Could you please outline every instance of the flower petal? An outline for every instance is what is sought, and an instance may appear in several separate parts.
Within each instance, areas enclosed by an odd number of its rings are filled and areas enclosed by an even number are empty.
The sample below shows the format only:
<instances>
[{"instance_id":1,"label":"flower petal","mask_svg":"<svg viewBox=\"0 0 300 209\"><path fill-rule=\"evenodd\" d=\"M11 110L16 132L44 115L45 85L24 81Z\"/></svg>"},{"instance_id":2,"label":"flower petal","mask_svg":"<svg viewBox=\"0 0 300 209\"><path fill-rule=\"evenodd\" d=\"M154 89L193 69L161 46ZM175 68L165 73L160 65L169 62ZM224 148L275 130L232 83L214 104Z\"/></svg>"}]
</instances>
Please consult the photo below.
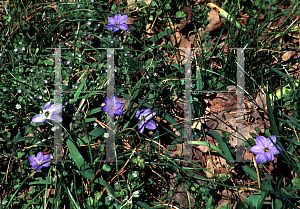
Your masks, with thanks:
<instances>
[{"instance_id":1,"label":"flower petal","mask_svg":"<svg viewBox=\"0 0 300 209\"><path fill-rule=\"evenodd\" d=\"M36 161L39 162L43 162L44 156L42 152L39 152L36 157Z\"/></svg>"},{"instance_id":2,"label":"flower petal","mask_svg":"<svg viewBox=\"0 0 300 209\"><path fill-rule=\"evenodd\" d=\"M44 164L43 163L42 167L49 167L50 165L50 163L48 162Z\"/></svg>"},{"instance_id":3,"label":"flower petal","mask_svg":"<svg viewBox=\"0 0 300 209\"><path fill-rule=\"evenodd\" d=\"M146 123L142 122L138 124L138 128L140 133L143 133L144 132L145 124Z\"/></svg>"},{"instance_id":4,"label":"flower petal","mask_svg":"<svg viewBox=\"0 0 300 209\"><path fill-rule=\"evenodd\" d=\"M107 112L107 107L109 106L106 105L102 107L101 106L101 111L106 112Z\"/></svg>"},{"instance_id":5,"label":"flower petal","mask_svg":"<svg viewBox=\"0 0 300 209\"><path fill-rule=\"evenodd\" d=\"M264 147L267 147L266 141L268 140L264 137L262 136L257 136L256 139L256 144Z\"/></svg>"},{"instance_id":6,"label":"flower petal","mask_svg":"<svg viewBox=\"0 0 300 209\"><path fill-rule=\"evenodd\" d=\"M48 161L50 159L51 155L52 154L46 154L48 155L44 155L44 161Z\"/></svg>"},{"instance_id":7,"label":"flower petal","mask_svg":"<svg viewBox=\"0 0 300 209\"><path fill-rule=\"evenodd\" d=\"M140 109L139 111L138 109L135 115L136 118L140 118L139 117L141 113Z\"/></svg>"},{"instance_id":8,"label":"flower petal","mask_svg":"<svg viewBox=\"0 0 300 209\"><path fill-rule=\"evenodd\" d=\"M59 123L63 121L62 117L58 116L60 115L55 114L53 115L51 115L50 118L51 119Z\"/></svg>"},{"instance_id":9,"label":"flower petal","mask_svg":"<svg viewBox=\"0 0 300 209\"><path fill-rule=\"evenodd\" d=\"M125 104L122 102L118 102L117 104L116 102L114 108L115 106L115 110L117 110L121 108L123 108L121 107Z\"/></svg>"},{"instance_id":10,"label":"flower petal","mask_svg":"<svg viewBox=\"0 0 300 209\"><path fill-rule=\"evenodd\" d=\"M108 109L107 113L109 117L113 117L115 112L113 109L109 108Z\"/></svg>"},{"instance_id":11,"label":"flower petal","mask_svg":"<svg viewBox=\"0 0 300 209\"><path fill-rule=\"evenodd\" d=\"M108 25L107 24L106 29L111 30L113 30L114 27L112 25Z\"/></svg>"},{"instance_id":12,"label":"flower petal","mask_svg":"<svg viewBox=\"0 0 300 209\"><path fill-rule=\"evenodd\" d=\"M42 167L41 165L37 165L34 169L36 171L40 170Z\"/></svg>"},{"instance_id":13,"label":"flower petal","mask_svg":"<svg viewBox=\"0 0 300 209\"><path fill-rule=\"evenodd\" d=\"M115 114L118 115L123 115L123 110L121 109L117 109L116 111L115 109Z\"/></svg>"},{"instance_id":14,"label":"flower petal","mask_svg":"<svg viewBox=\"0 0 300 209\"><path fill-rule=\"evenodd\" d=\"M273 147L269 147L270 151L273 151L271 152L275 155L280 154L280 153L276 148L274 145ZM279 150L283 151L281 147L277 146L279 149Z\"/></svg>"},{"instance_id":15,"label":"flower petal","mask_svg":"<svg viewBox=\"0 0 300 209\"><path fill-rule=\"evenodd\" d=\"M143 113L143 117L144 117L151 113L151 109L149 108L145 109L144 108L142 115Z\"/></svg>"},{"instance_id":16,"label":"flower petal","mask_svg":"<svg viewBox=\"0 0 300 209\"><path fill-rule=\"evenodd\" d=\"M121 16L119 19L118 17L118 21L120 25L125 23L128 19L128 15L125 15Z\"/></svg>"},{"instance_id":17,"label":"flower petal","mask_svg":"<svg viewBox=\"0 0 300 209\"><path fill-rule=\"evenodd\" d=\"M251 146L250 151L255 154L260 155L265 153L264 148L265 147L258 145L256 145L252 147Z\"/></svg>"},{"instance_id":18,"label":"flower petal","mask_svg":"<svg viewBox=\"0 0 300 209\"><path fill-rule=\"evenodd\" d=\"M29 155L28 159L30 163L31 164L32 164L36 163L37 165L36 157L30 156Z\"/></svg>"},{"instance_id":19,"label":"flower petal","mask_svg":"<svg viewBox=\"0 0 300 209\"><path fill-rule=\"evenodd\" d=\"M156 125L154 121L152 120L148 121L146 124L146 128L150 130L155 130L156 129Z\"/></svg>"},{"instance_id":20,"label":"flower petal","mask_svg":"<svg viewBox=\"0 0 300 209\"><path fill-rule=\"evenodd\" d=\"M115 27L113 27L113 31L115 32L119 30L119 28Z\"/></svg>"},{"instance_id":21,"label":"flower petal","mask_svg":"<svg viewBox=\"0 0 300 209\"><path fill-rule=\"evenodd\" d=\"M43 108L43 110L47 110L50 106L51 105L51 101L47 103L46 104Z\"/></svg>"},{"instance_id":22,"label":"flower petal","mask_svg":"<svg viewBox=\"0 0 300 209\"><path fill-rule=\"evenodd\" d=\"M269 151L267 153L266 151L264 155L265 157L268 161L273 161L274 159L274 157L273 152Z\"/></svg>"},{"instance_id":23,"label":"flower petal","mask_svg":"<svg viewBox=\"0 0 300 209\"><path fill-rule=\"evenodd\" d=\"M262 163L266 161L265 156L264 154L260 155L257 155L256 157L256 161L258 164Z\"/></svg>"},{"instance_id":24,"label":"flower petal","mask_svg":"<svg viewBox=\"0 0 300 209\"><path fill-rule=\"evenodd\" d=\"M114 95L114 99L115 103L118 103L118 96L116 95Z\"/></svg>"},{"instance_id":25,"label":"flower petal","mask_svg":"<svg viewBox=\"0 0 300 209\"><path fill-rule=\"evenodd\" d=\"M273 135L269 137L274 143L275 145L276 143L276 136ZM271 144L272 144L272 143L271 142Z\"/></svg>"},{"instance_id":26,"label":"flower petal","mask_svg":"<svg viewBox=\"0 0 300 209\"><path fill-rule=\"evenodd\" d=\"M120 29L124 30L125 31L129 29L129 28L127 24L122 24L118 26L121 28Z\"/></svg>"},{"instance_id":27,"label":"flower petal","mask_svg":"<svg viewBox=\"0 0 300 209\"><path fill-rule=\"evenodd\" d=\"M56 114L60 113L63 107L62 104L53 104L55 105L51 105L49 109L48 109L52 114Z\"/></svg>"},{"instance_id":28,"label":"flower petal","mask_svg":"<svg viewBox=\"0 0 300 209\"><path fill-rule=\"evenodd\" d=\"M119 21L114 17L109 17L108 20L109 23L113 25L117 25L115 24Z\"/></svg>"},{"instance_id":29,"label":"flower petal","mask_svg":"<svg viewBox=\"0 0 300 209\"><path fill-rule=\"evenodd\" d=\"M157 112L154 112L150 114L146 117L145 121L151 120L152 118L156 113Z\"/></svg>"},{"instance_id":30,"label":"flower petal","mask_svg":"<svg viewBox=\"0 0 300 209\"><path fill-rule=\"evenodd\" d=\"M110 107L114 106L114 98L109 98L111 99L107 99L107 102L108 108L112 108Z\"/></svg>"},{"instance_id":31,"label":"flower petal","mask_svg":"<svg viewBox=\"0 0 300 209\"><path fill-rule=\"evenodd\" d=\"M33 169L36 170L37 167L39 166L37 162L30 164Z\"/></svg>"},{"instance_id":32,"label":"flower petal","mask_svg":"<svg viewBox=\"0 0 300 209\"><path fill-rule=\"evenodd\" d=\"M122 17L121 14L117 13L114 18L118 19L117 20L118 22L121 17Z\"/></svg>"},{"instance_id":33,"label":"flower petal","mask_svg":"<svg viewBox=\"0 0 300 209\"><path fill-rule=\"evenodd\" d=\"M37 114L39 115L35 115L32 119L32 122L37 123L41 123L45 122L46 118L44 114Z\"/></svg>"}]
</instances>

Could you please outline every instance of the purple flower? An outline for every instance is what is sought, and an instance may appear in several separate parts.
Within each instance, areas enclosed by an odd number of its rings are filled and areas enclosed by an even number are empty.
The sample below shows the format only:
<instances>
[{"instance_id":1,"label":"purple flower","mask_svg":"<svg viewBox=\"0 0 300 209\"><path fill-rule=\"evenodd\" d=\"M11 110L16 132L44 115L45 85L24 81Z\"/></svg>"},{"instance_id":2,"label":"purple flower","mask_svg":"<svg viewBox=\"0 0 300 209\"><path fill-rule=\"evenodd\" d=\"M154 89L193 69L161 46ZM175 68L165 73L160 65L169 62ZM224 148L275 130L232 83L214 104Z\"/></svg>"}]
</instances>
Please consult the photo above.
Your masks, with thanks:
<instances>
[{"instance_id":1,"label":"purple flower","mask_svg":"<svg viewBox=\"0 0 300 209\"><path fill-rule=\"evenodd\" d=\"M120 27L123 30L128 30L128 26L125 22L127 21L128 17L127 15L123 15L119 14L119 13L114 16L116 17L109 17L108 20L109 24L105 27L109 30L113 30L115 32L119 30Z\"/></svg>"},{"instance_id":2,"label":"purple flower","mask_svg":"<svg viewBox=\"0 0 300 209\"><path fill-rule=\"evenodd\" d=\"M250 148L250 151L258 156L255 157L258 164L265 162L266 160L271 161L275 160L274 159L274 155L281 154L273 144L274 142L275 145L276 141L276 137L274 136L270 136L270 139L262 136L257 136L256 139L256 145ZM278 146L277 146L279 150L283 151L281 150L283 149ZM273 141L273 143L271 142Z\"/></svg>"},{"instance_id":3,"label":"purple flower","mask_svg":"<svg viewBox=\"0 0 300 209\"><path fill-rule=\"evenodd\" d=\"M149 108L145 109L141 110L143 111L138 110L136 113L135 117L142 121L138 124L138 126L139 132L142 133L144 132L144 129L145 127L150 130L154 130L156 129L156 125L152 118L156 113L156 112L151 113L152 110Z\"/></svg>"},{"instance_id":4,"label":"purple flower","mask_svg":"<svg viewBox=\"0 0 300 209\"><path fill-rule=\"evenodd\" d=\"M36 115L32 118L32 122L37 123L43 123L46 119L53 120L57 122L62 122L62 117L61 117L57 114L62 110L63 106L61 104L57 104L51 105L51 101L50 100L43 108L43 113Z\"/></svg>"},{"instance_id":5,"label":"purple flower","mask_svg":"<svg viewBox=\"0 0 300 209\"><path fill-rule=\"evenodd\" d=\"M35 171L37 171L41 169L43 167L48 167L50 166L49 162L48 162L44 164L43 163L49 160L51 156L50 154L44 156L42 152L39 152L36 157L31 156L30 155L28 159L30 163L30 164Z\"/></svg>"},{"instance_id":6,"label":"purple flower","mask_svg":"<svg viewBox=\"0 0 300 209\"><path fill-rule=\"evenodd\" d=\"M118 115L122 115L123 114L123 110L121 109L124 104L123 102L118 102L118 98L117 95L115 95L113 100L113 96L111 99L104 98L105 107L104 105L101 109L103 112L108 112L106 113L110 116L108 117L113 117L114 114Z\"/></svg>"}]
</instances>

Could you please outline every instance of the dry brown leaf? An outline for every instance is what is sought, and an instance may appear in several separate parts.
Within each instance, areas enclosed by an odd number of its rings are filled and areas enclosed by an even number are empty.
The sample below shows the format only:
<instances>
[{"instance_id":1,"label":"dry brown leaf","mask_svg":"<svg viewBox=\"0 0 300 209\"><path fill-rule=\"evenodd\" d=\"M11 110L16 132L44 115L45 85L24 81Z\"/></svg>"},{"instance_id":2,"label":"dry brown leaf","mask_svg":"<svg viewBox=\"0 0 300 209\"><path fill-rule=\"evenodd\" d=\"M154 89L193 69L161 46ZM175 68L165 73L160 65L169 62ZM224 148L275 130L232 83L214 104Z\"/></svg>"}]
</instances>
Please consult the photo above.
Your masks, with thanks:
<instances>
[{"instance_id":1,"label":"dry brown leaf","mask_svg":"<svg viewBox=\"0 0 300 209\"><path fill-rule=\"evenodd\" d=\"M216 175L222 174L223 173L228 174L229 172L226 168L228 166L225 159L222 157L217 156L213 155L211 156L212 158L212 162L210 159L208 154L206 159L207 163L205 172L209 179L214 177L213 172ZM222 166L225 166L225 169L224 167Z\"/></svg>"},{"instance_id":2,"label":"dry brown leaf","mask_svg":"<svg viewBox=\"0 0 300 209\"><path fill-rule=\"evenodd\" d=\"M220 19L218 12L213 9L212 9L209 14L208 19L208 20L212 20L211 21L207 26L206 25L205 32L209 32L222 28L225 22L225 20L224 19Z\"/></svg>"},{"instance_id":3,"label":"dry brown leaf","mask_svg":"<svg viewBox=\"0 0 300 209\"><path fill-rule=\"evenodd\" d=\"M171 40L172 46L176 46L174 45L177 44L180 42L181 38L181 36L182 36L180 32L175 32L175 34L171 34L170 37L171 35Z\"/></svg>"},{"instance_id":4,"label":"dry brown leaf","mask_svg":"<svg viewBox=\"0 0 300 209\"><path fill-rule=\"evenodd\" d=\"M296 52L294 51L288 51L284 53L281 58L283 60L281 61L286 61L290 59L290 58L296 54Z\"/></svg>"}]
</instances>

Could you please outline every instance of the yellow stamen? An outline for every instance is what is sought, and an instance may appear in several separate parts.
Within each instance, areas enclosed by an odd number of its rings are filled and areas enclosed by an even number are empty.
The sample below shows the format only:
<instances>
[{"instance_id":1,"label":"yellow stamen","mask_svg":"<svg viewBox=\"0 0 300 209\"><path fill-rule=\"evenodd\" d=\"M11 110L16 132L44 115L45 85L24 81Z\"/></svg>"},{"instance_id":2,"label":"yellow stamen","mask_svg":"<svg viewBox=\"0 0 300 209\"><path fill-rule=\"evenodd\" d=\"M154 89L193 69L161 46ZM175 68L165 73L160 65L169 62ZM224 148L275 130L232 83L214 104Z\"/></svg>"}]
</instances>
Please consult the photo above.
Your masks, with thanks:
<instances>
[{"instance_id":1,"label":"yellow stamen","mask_svg":"<svg viewBox=\"0 0 300 209\"><path fill-rule=\"evenodd\" d=\"M38 165L41 165L41 162L38 162Z\"/></svg>"},{"instance_id":2,"label":"yellow stamen","mask_svg":"<svg viewBox=\"0 0 300 209\"><path fill-rule=\"evenodd\" d=\"M114 110L115 110L114 106L112 106L111 109Z\"/></svg>"},{"instance_id":3,"label":"yellow stamen","mask_svg":"<svg viewBox=\"0 0 300 209\"><path fill-rule=\"evenodd\" d=\"M45 114L46 118L47 117L50 115L49 111L46 111Z\"/></svg>"},{"instance_id":4,"label":"yellow stamen","mask_svg":"<svg viewBox=\"0 0 300 209\"><path fill-rule=\"evenodd\" d=\"M119 25L119 22L117 22L116 25Z\"/></svg>"},{"instance_id":5,"label":"yellow stamen","mask_svg":"<svg viewBox=\"0 0 300 209\"><path fill-rule=\"evenodd\" d=\"M264 148L264 151L267 152L269 151L269 148L265 147L267 148Z\"/></svg>"}]
</instances>

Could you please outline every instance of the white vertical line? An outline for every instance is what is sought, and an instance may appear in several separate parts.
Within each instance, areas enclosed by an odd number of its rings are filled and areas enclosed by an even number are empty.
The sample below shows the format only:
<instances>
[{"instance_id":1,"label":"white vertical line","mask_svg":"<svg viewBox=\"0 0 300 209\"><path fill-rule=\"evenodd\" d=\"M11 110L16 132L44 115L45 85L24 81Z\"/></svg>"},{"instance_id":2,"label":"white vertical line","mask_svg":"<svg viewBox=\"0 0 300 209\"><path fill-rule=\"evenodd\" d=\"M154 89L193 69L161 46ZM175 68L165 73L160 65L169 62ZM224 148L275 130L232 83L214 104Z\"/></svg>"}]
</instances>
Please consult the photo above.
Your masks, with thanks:
<instances>
[{"instance_id":1,"label":"white vertical line","mask_svg":"<svg viewBox=\"0 0 300 209\"><path fill-rule=\"evenodd\" d=\"M184 49L185 51L185 93L184 114L184 145L185 143L184 149L184 153L183 151L185 161L191 161L192 159L192 145L187 143L189 142L187 141L192 141L192 134L191 125L192 127L191 120L192 122L191 115L191 86L192 88L191 77L192 74L191 69L191 48L180 48L180 50Z\"/></svg>"}]
</instances>

